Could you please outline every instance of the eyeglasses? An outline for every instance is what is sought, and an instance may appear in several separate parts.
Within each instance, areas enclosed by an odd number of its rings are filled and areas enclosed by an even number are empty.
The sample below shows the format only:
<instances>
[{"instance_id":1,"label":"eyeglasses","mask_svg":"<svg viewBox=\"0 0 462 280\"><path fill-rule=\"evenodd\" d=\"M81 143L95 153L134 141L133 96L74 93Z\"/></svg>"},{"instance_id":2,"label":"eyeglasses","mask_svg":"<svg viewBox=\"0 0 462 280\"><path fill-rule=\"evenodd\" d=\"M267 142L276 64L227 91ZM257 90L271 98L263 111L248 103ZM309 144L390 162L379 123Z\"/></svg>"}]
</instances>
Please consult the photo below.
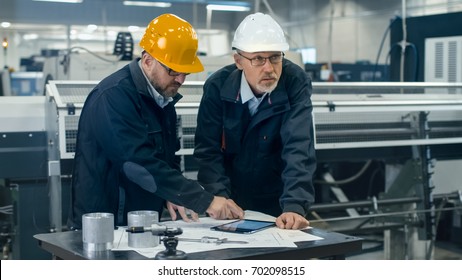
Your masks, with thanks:
<instances>
[{"instance_id":1,"label":"eyeglasses","mask_svg":"<svg viewBox=\"0 0 462 280\"><path fill-rule=\"evenodd\" d=\"M185 73L177 72L173 70L165 65L159 62L159 64L163 66L163 67L167 72L169 76L177 77L178 76L182 75L186 76L190 74L191 73Z\"/></svg>"},{"instance_id":2,"label":"eyeglasses","mask_svg":"<svg viewBox=\"0 0 462 280\"><path fill-rule=\"evenodd\" d=\"M284 55L283 51L279 54L268 57L264 57L258 56L253 58L249 58L245 56L238 52L239 55L248 60L249 60L252 66L263 66L266 62L266 60L269 60L271 64L276 64L282 62Z\"/></svg>"}]
</instances>

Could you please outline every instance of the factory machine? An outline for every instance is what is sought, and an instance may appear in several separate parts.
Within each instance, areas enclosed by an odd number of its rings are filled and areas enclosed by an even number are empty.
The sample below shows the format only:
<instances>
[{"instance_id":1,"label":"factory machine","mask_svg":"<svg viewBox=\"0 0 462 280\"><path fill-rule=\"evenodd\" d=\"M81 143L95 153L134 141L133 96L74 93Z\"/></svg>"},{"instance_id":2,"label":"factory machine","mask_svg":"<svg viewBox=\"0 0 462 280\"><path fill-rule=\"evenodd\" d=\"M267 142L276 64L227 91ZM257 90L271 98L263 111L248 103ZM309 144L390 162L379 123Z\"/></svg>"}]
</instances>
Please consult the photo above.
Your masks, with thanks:
<instances>
[{"instance_id":1,"label":"factory machine","mask_svg":"<svg viewBox=\"0 0 462 280\"><path fill-rule=\"evenodd\" d=\"M461 84L448 85L424 83L385 83L359 84L349 84L314 85L315 91L313 98L317 156L321 165L318 170L316 183L320 185L320 194L328 189L330 196L312 208L312 225L356 234L383 230L385 259L432 259L434 244L442 217L450 212L452 224L447 224L443 230L452 235L453 241L460 238L461 197L462 189L460 171L462 167L462 95L450 93L461 89ZM351 200L345 192L356 193L350 189L367 189L367 195L358 200ZM341 170L358 163L357 172L344 179ZM360 177L367 177L367 168L378 162L382 168L373 170L367 182L361 181ZM383 189L375 193L371 190L378 184L383 184ZM383 175L377 176L378 169Z\"/></svg>"},{"instance_id":2,"label":"factory machine","mask_svg":"<svg viewBox=\"0 0 462 280\"><path fill-rule=\"evenodd\" d=\"M447 231L459 242L461 230L462 156L462 95L456 92L462 88L462 84L449 83L314 83L312 100L314 108L315 135L318 164L315 182L318 202L313 206L310 219L314 226L355 234L381 231L387 259L432 259L433 247L441 218L450 212L451 222L445 225ZM52 151L49 166L56 166L55 179L49 182L59 185L61 176L70 176L75 147L78 119L85 99L90 90L96 85L97 81L50 81L47 87L47 101L54 112L56 127L47 133L55 138L49 140ZM186 82L180 90L184 97L177 105L179 128L182 144L179 155L183 156L183 169L186 177L195 178L196 165L192 156L197 112L204 82ZM59 209L61 195L57 194L51 203ZM59 224L60 217L53 217L57 220L51 224ZM365 183L361 177L366 177L369 182ZM375 165L380 168L371 169Z\"/></svg>"},{"instance_id":3,"label":"factory machine","mask_svg":"<svg viewBox=\"0 0 462 280\"><path fill-rule=\"evenodd\" d=\"M3 248L3 259L34 259L51 258L49 254L38 248L37 242L31 236L36 233L48 232L50 227L49 223L48 190L48 175L47 134L45 122L45 108L46 100L44 96L5 96L0 98L0 198L2 211L0 215L1 231L1 244Z\"/></svg>"},{"instance_id":4,"label":"factory machine","mask_svg":"<svg viewBox=\"0 0 462 280\"><path fill-rule=\"evenodd\" d=\"M95 53L83 48L75 47L68 50L68 52L45 58L44 62L42 75L47 82L50 80L72 80L77 81L100 80L131 62L126 60L120 60L120 55ZM234 63L232 54L219 56L200 56L200 60L204 66L205 70L199 73L193 73L188 76L188 81L205 81L212 73L226 65ZM301 67L304 67L300 53L289 51L285 53L285 57L289 59Z\"/></svg>"},{"instance_id":5,"label":"factory machine","mask_svg":"<svg viewBox=\"0 0 462 280\"><path fill-rule=\"evenodd\" d=\"M444 230L453 242L462 243L461 197L462 187L462 95L456 92L462 88L461 83L314 83L312 99L318 169L315 175L316 202L309 217L313 226L353 234L379 233L382 238L387 259L419 259L432 258L433 247L436 236ZM37 233L63 231L69 205L69 190L79 117L85 100L97 81L63 81L51 80L46 87L46 96L13 96L0 98L0 181L2 196L2 244L10 245L15 259L38 259L51 257L38 247L32 236ZM194 179L197 167L192 156L197 112L204 82L192 81L184 84L180 90L184 97L177 105L179 128L182 144L179 154L183 157L183 169L186 176ZM13 209L3 208L5 204L14 205Z\"/></svg>"}]
</instances>

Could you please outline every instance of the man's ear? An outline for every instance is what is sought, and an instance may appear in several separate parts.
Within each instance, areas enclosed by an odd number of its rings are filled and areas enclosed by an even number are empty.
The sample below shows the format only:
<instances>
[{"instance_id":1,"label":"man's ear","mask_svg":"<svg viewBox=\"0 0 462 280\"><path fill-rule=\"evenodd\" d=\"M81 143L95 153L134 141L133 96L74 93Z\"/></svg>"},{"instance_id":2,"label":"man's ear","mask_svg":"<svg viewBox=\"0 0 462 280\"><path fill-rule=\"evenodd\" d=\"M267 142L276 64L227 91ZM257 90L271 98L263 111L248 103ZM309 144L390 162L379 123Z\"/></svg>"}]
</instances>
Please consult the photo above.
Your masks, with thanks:
<instances>
[{"instance_id":1,"label":"man's ear","mask_svg":"<svg viewBox=\"0 0 462 280\"><path fill-rule=\"evenodd\" d=\"M234 60L236 65L239 70L243 70L243 68L241 64L240 65L241 57L237 54L235 53L233 56Z\"/></svg>"},{"instance_id":2,"label":"man's ear","mask_svg":"<svg viewBox=\"0 0 462 280\"><path fill-rule=\"evenodd\" d=\"M151 66L154 61L153 57L146 52L146 53L143 54L143 59L145 63L147 66Z\"/></svg>"}]
</instances>

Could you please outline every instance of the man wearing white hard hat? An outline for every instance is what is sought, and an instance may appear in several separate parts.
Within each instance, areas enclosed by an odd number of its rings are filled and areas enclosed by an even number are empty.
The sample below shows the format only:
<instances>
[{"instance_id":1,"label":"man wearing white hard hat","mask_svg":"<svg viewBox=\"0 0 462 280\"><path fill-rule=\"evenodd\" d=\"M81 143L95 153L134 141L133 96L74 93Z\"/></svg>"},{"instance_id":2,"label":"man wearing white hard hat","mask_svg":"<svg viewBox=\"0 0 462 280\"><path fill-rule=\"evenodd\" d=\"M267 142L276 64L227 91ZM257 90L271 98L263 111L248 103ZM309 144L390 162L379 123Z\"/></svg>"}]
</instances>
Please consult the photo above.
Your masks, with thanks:
<instances>
[{"instance_id":1,"label":"man wearing white hard hat","mask_svg":"<svg viewBox=\"0 0 462 280\"><path fill-rule=\"evenodd\" d=\"M209 191L216 195L232 199L245 210L259 211L277 217L276 223L279 228L298 229L308 226L309 222L306 218L310 207L314 201L313 177L316 166L314 143L311 94L312 90L311 81L303 70L299 66L284 58L284 54L289 48L282 29L271 16L256 12L246 17L236 30L232 44L235 63L224 67L208 78L204 86L204 92L199 109L195 139L195 156L199 164L198 181Z\"/></svg>"}]
</instances>

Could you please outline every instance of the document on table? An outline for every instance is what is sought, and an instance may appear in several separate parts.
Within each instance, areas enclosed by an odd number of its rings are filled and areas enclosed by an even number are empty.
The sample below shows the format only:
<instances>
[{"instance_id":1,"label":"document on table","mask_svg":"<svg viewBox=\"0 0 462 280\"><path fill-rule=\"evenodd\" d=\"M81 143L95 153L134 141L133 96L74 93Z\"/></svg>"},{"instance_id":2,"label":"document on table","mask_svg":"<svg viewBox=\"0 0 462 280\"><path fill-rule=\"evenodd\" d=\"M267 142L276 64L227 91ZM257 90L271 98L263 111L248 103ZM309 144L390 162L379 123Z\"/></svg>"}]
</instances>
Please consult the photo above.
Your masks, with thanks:
<instances>
[{"instance_id":1,"label":"document on table","mask_svg":"<svg viewBox=\"0 0 462 280\"><path fill-rule=\"evenodd\" d=\"M176 236L180 239L177 249L188 253L199 252L231 248L247 248L270 247L297 247L294 242L318 240L322 238L297 230L286 230L275 228L271 228L251 234L245 234L229 233L210 230L210 227L233 221L234 220L217 220L208 217L204 217L198 222L193 222L187 223L181 220L175 221L162 222L161 224L173 228L180 228L184 231L182 235ZM148 258L153 258L158 252L166 250L162 243L155 247L145 248L133 248L128 246L128 234L123 227L115 230L114 239L113 250L134 250L140 254ZM221 244L211 243L205 243L190 241L182 241L181 238L195 239L199 240L205 236L216 238L226 238L231 241L244 241L248 243L244 244L222 243ZM245 218L250 219L270 221L275 221L274 217L254 211L245 211Z\"/></svg>"}]
</instances>

